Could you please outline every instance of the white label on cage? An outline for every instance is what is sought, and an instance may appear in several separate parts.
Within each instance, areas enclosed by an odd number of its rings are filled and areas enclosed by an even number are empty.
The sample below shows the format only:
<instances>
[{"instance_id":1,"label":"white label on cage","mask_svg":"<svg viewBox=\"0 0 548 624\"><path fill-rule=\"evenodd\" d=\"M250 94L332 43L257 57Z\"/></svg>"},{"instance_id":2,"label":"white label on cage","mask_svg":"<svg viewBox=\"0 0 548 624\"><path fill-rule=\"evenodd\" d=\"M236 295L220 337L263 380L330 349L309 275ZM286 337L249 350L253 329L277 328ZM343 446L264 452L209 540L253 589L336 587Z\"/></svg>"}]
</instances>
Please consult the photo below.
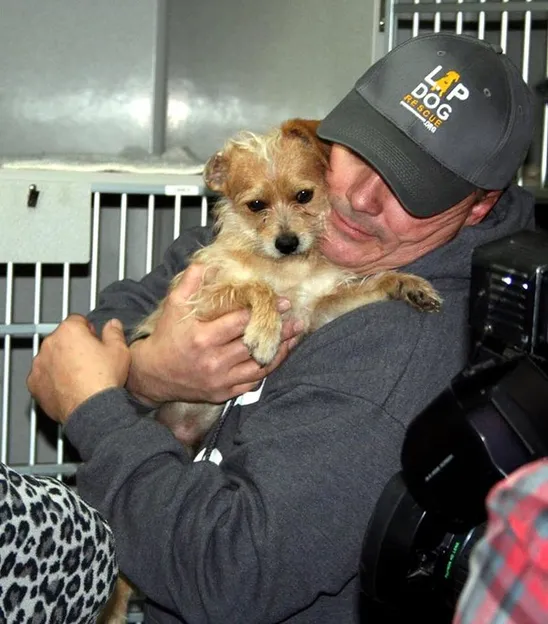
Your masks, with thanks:
<instances>
[{"instance_id":1,"label":"white label on cage","mask_svg":"<svg viewBox=\"0 0 548 624\"><path fill-rule=\"evenodd\" d=\"M200 195L200 187L193 185L165 185L165 195L171 196L174 195L183 195L188 196L190 195L195 196Z\"/></svg>"}]
</instances>

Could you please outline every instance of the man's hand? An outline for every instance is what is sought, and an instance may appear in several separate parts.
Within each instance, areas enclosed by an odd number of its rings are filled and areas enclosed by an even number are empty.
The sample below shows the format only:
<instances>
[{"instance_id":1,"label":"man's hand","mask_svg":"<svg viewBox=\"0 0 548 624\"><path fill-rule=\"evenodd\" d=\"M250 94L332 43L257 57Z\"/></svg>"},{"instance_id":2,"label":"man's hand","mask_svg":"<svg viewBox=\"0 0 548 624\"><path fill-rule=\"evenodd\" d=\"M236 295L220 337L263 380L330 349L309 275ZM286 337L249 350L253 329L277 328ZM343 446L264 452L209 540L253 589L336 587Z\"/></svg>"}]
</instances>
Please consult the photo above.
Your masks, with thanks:
<instances>
[{"instance_id":1,"label":"man's hand","mask_svg":"<svg viewBox=\"0 0 548 624\"><path fill-rule=\"evenodd\" d=\"M249 320L249 311L243 310L228 313L213 321L203 322L190 315L187 301L200 287L204 270L202 266L194 265L187 269L181 282L168 296L161 316L153 333L147 338L138 340L131 345L131 365L126 388L142 401L152 405L170 401L204 402L219 403L252 389L287 357L288 352L296 343L296 337L303 327L290 321L283 324L282 344L274 361L266 367L261 367L250 355L242 340L244 330ZM288 310L289 304L286 300L280 303L280 311Z\"/></svg>"},{"instance_id":2,"label":"man's hand","mask_svg":"<svg viewBox=\"0 0 548 624\"><path fill-rule=\"evenodd\" d=\"M79 315L71 315L49 336L43 341L39 353L34 359L27 381L29 391L49 417L57 422L64 423L75 409L91 396L111 387L123 387L127 378L130 362L130 353L125 341L121 323L114 319L105 325L101 339L97 337L85 318Z\"/></svg>"}]
</instances>

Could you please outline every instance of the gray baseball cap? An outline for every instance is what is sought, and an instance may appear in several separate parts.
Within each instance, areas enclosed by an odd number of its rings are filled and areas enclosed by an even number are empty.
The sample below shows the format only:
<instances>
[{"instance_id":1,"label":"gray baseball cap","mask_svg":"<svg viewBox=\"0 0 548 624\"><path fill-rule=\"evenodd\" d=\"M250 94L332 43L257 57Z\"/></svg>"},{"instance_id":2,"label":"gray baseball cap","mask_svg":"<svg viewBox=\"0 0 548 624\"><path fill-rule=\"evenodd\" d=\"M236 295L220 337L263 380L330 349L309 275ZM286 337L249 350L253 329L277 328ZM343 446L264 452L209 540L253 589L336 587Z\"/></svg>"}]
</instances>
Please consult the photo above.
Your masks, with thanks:
<instances>
[{"instance_id":1,"label":"gray baseball cap","mask_svg":"<svg viewBox=\"0 0 548 624\"><path fill-rule=\"evenodd\" d=\"M399 45L368 69L351 91L323 120L317 131L320 138L346 146L364 158L383 178L408 212L417 217L428 217L441 213L461 201L476 189L504 189L511 181L524 160L533 135L533 95L517 68L498 47L468 36L436 33L412 38Z\"/></svg>"}]
</instances>

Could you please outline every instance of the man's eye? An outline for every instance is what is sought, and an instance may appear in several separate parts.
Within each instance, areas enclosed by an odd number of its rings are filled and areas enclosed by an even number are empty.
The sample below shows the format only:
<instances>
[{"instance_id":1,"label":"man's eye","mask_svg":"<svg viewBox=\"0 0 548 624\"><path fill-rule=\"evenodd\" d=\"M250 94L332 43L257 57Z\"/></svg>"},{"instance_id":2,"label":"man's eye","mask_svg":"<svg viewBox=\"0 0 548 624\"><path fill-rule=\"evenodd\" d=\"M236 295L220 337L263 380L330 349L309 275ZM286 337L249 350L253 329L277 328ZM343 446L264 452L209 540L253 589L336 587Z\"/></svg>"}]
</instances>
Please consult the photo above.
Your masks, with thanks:
<instances>
[{"instance_id":1,"label":"man's eye","mask_svg":"<svg viewBox=\"0 0 548 624\"><path fill-rule=\"evenodd\" d=\"M246 203L249 209L253 212L257 212L262 210L266 208L267 206L266 202L265 202L261 200L254 200Z\"/></svg>"},{"instance_id":2,"label":"man's eye","mask_svg":"<svg viewBox=\"0 0 548 624\"><path fill-rule=\"evenodd\" d=\"M305 189L300 191L296 194L296 201L301 204L305 204L309 202L310 202L313 197L314 193L313 190L309 189Z\"/></svg>"}]
</instances>

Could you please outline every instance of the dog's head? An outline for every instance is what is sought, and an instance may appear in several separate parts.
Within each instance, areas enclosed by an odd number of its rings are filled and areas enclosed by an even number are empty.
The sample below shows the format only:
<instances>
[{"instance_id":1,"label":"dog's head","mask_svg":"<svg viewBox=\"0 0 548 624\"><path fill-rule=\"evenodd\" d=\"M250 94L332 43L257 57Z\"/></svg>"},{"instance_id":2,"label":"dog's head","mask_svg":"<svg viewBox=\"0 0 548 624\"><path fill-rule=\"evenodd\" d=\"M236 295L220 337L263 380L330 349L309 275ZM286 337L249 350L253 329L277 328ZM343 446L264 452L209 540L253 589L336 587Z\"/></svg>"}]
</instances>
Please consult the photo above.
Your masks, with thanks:
<instances>
[{"instance_id":1,"label":"dog's head","mask_svg":"<svg viewBox=\"0 0 548 624\"><path fill-rule=\"evenodd\" d=\"M318 139L315 133L319 121L296 119L283 123L280 127L265 135L243 133L228 142L221 152L214 155L206 164L204 179L209 188L223 196L217 207L217 220L222 231L240 239L242 247L250 248L254 252L274 258L281 258L310 251L323 231L325 214L329 208L325 172L328 165L329 146Z\"/></svg>"}]
</instances>

